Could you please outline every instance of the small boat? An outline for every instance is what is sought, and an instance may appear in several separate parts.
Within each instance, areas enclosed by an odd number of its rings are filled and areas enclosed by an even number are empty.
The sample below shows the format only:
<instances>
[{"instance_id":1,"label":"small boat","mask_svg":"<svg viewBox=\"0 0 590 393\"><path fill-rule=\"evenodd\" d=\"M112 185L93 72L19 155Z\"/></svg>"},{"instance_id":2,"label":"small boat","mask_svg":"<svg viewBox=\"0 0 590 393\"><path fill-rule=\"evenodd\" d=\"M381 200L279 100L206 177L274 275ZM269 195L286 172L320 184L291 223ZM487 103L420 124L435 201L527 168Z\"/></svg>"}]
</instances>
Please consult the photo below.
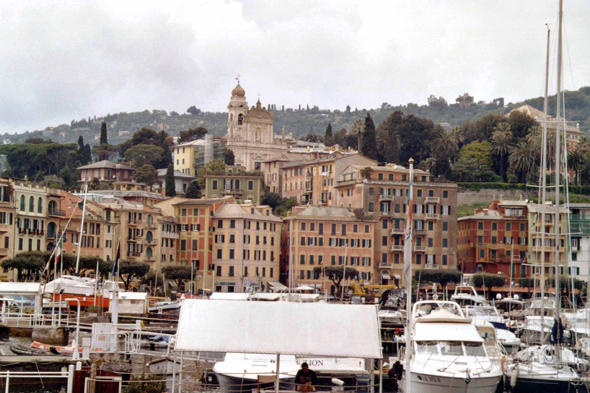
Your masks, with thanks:
<instances>
[{"instance_id":1,"label":"small boat","mask_svg":"<svg viewBox=\"0 0 590 393\"><path fill-rule=\"evenodd\" d=\"M160 313L164 311L175 310L179 310L181 306L182 301L180 300L176 300L178 301L169 301L159 302L149 307L149 312L158 312Z\"/></svg>"},{"instance_id":2,"label":"small boat","mask_svg":"<svg viewBox=\"0 0 590 393\"><path fill-rule=\"evenodd\" d=\"M474 287L469 285L460 285L455 288L455 291L451 298L452 301L460 305L460 307L464 309L469 306L481 306L489 304L486 299L478 294Z\"/></svg>"},{"instance_id":3,"label":"small boat","mask_svg":"<svg viewBox=\"0 0 590 393\"><path fill-rule=\"evenodd\" d=\"M50 346L50 350L32 348L28 346L18 343L16 343L9 346L10 351L17 355L30 356L43 356L60 355L60 353L55 349L52 351Z\"/></svg>"}]
</instances>

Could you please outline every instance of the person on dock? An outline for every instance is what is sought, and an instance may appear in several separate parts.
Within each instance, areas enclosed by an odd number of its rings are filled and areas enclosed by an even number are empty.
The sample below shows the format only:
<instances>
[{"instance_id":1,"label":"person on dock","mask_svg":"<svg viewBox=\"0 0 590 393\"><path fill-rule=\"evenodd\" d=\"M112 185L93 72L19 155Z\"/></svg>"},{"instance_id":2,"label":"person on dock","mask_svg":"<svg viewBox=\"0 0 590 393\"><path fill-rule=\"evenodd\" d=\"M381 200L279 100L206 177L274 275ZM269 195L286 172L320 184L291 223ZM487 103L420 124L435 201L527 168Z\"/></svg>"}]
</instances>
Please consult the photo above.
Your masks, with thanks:
<instances>
[{"instance_id":1,"label":"person on dock","mask_svg":"<svg viewBox=\"0 0 590 393\"><path fill-rule=\"evenodd\" d=\"M314 392L318 381L316 373L312 370L310 370L308 365L305 361L301 365L301 369L297 373L295 377L295 382L298 391L303 392Z\"/></svg>"}]
</instances>

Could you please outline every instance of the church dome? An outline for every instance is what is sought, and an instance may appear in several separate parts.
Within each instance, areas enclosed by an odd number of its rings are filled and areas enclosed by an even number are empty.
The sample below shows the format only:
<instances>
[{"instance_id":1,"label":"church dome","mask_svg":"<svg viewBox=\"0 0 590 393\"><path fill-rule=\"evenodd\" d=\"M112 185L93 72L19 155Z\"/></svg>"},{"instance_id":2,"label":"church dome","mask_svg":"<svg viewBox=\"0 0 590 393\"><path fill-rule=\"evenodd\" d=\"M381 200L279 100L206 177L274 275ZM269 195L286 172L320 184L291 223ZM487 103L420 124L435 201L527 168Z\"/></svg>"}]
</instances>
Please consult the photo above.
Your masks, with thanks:
<instances>
[{"instance_id":1,"label":"church dome","mask_svg":"<svg viewBox=\"0 0 590 393\"><path fill-rule=\"evenodd\" d=\"M232 96L245 97L245 91L240 85L238 81L238 85L232 90Z\"/></svg>"}]
</instances>

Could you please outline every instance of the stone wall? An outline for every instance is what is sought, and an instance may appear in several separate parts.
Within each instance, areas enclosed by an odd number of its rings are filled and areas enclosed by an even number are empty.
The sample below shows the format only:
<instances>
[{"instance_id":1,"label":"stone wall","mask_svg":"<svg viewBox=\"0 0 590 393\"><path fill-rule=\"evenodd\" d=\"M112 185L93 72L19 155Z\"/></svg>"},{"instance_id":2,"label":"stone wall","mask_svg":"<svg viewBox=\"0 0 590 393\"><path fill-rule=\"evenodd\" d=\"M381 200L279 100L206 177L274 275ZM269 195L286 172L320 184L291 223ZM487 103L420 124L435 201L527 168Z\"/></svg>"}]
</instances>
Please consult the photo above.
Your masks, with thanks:
<instances>
[{"instance_id":1,"label":"stone wall","mask_svg":"<svg viewBox=\"0 0 590 393\"><path fill-rule=\"evenodd\" d=\"M509 190L487 189L482 189L478 191L460 189L457 194L457 206L468 205L476 203L486 203L496 199L513 200L522 200L536 196L536 191L533 189L529 191L521 190Z\"/></svg>"}]
</instances>

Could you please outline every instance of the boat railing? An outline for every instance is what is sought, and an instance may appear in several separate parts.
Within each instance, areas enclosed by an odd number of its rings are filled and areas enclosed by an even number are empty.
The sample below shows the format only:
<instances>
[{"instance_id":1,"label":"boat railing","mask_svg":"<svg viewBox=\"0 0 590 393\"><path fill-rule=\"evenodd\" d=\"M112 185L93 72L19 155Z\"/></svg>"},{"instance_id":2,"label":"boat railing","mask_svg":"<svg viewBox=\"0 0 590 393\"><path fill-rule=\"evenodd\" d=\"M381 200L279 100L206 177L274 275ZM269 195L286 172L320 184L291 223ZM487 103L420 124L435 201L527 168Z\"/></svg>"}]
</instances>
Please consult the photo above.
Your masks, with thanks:
<instances>
[{"instance_id":1,"label":"boat railing","mask_svg":"<svg viewBox=\"0 0 590 393\"><path fill-rule=\"evenodd\" d=\"M63 313L61 317L57 314L53 315L37 314L15 313L7 312L1 315L0 320L3 325L10 327L29 327L51 325L56 325L54 324L69 326L69 314Z\"/></svg>"},{"instance_id":2,"label":"boat railing","mask_svg":"<svg viewBox=\"0 0 590 393\"><path fill-rule=\"evenodd\" d=\"M63 368L62 371L0 371L0 380L4 380L4 387L6 392L10 392L10 385L13 380L33 379L37 380L52 379L67 379L67 391L72 393L74 384L74 365L70 365L67 369Z\"/></svg>"}]
</instances>

